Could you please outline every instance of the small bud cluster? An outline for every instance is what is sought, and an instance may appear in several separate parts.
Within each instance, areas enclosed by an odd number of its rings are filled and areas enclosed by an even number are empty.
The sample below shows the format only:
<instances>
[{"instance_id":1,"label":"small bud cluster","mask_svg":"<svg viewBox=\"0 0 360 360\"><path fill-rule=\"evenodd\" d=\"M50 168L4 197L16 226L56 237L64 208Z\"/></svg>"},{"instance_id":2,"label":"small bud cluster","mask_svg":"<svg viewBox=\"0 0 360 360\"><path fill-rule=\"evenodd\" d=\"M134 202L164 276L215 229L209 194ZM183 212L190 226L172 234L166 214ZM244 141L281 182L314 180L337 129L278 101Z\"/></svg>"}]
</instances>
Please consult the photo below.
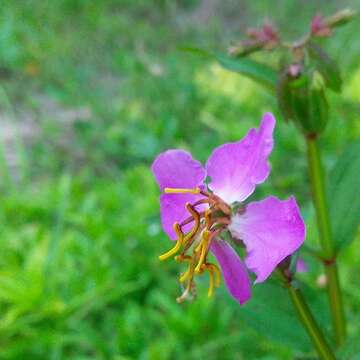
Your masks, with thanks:
<instances>
[{"instance_id":1,"label":"small bud cluster","mask_svg":"<svg viewBox=\"0 0 360 360\"><path fill-rule=\"evenodd\" d=\"M347 23L355 16L356 12L349 9L345 9L327 17L320 15L314 16L311 22L309 31L299 40L292 42L284 42L276 28L267 21L260 29L251 28L247 30L247 38L229 49L230 56L239 57L244 57L256 51L268 51L279 50L281 67L278 72L276 91L279 107L285 120L292 120L306 136L316 136L324 131L328 120L328 103L325 95L327 89L337 92L341 92L341 77L337 65L318 42L320 38L331 37L335 28Z\"/></svg>"},{"instance_id":2,"label":"small bud cluster","mask_svg":"<svg viewBox=\"0 0 360 360\"><path fill-rule=\"evenodd\" d=\"M229 48L229 53L234 56L243 56L262 49L267 50L273 50L278 46L279 42L279 38L278 33L276 29L273 25L268 22L266 22L261 29L255 28L248 28L247 33L248 39L242 41L238 44Z\"/></svg>"}]
</instances>

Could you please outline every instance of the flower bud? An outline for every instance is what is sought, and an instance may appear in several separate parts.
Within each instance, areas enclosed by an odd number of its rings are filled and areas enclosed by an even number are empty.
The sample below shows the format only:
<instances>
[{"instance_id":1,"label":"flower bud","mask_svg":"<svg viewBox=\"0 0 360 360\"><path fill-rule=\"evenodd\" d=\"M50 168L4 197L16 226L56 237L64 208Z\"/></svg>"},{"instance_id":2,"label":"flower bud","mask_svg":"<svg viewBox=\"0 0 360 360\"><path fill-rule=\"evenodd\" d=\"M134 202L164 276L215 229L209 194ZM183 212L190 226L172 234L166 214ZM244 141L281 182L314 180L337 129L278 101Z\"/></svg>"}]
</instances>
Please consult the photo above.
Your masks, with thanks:
<instances>
[{"instance_id":1,"label":"flower bud","mask_svg":"<svg viewBox=\"0 0 360 360\"><path fill-rule=\"evenodd\" d=\"M294 65L292 65L280 76L277 88L277 98L280 109L285 120L292 120L306 135L315 134L319 134L324 130L328 120L328 104L326 100L324 88L324 77L317 71L305 71L298 73L296 77L293 76Z\"/></svg>"}]
</instances>

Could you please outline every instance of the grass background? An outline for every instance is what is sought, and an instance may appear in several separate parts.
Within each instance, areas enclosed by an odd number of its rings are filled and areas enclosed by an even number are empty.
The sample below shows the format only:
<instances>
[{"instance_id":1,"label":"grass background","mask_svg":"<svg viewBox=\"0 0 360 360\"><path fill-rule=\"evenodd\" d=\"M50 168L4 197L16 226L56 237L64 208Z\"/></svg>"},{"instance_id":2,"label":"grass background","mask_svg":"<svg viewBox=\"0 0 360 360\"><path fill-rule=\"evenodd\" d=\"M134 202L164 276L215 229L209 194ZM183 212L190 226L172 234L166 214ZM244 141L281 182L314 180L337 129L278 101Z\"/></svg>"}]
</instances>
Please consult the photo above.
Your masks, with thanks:
<instances>
[{"instance_id":1,"label":"grass background","mask_svg":"<svg viewBox=\"0 0 360 360\"><path fill-rule=\"evenodd\" d=\"M241 308L229 298L222 287L211 300L206 298L207 279L200 283L198 301L180 306L174 302L179 290L176 278L178 267L170 262L160 263L156 257L170 246L159 225L158 191L148 166L163 149L182 147L204 162L214 146L238 139L252 126L256 126L263 112L272 110L279 118L275 136L276 145L271 158L273 170L268 182L257 189L257 198L272 194L284 197L294 193L302 206L303 215L311 222L312 214L303 141L292 126L281 121L274 99L260 87L241 76L227 72L208 60L178 50L185 44L224 51L231 42L240 38L248 26L260 25L265 18L271 18L290 39L300 35L308 26L311 16L318 12L328 14L345 6L356 6L356 1L283 1L153 0L89 1L85 0L23 1L2 0L0 12L0 306L0 359L291 359L302 354L310 354L308 344L300 345L303 334L297 334L296 319L285 313L287 305L272 298L272 285L258 285L253 303ZM347 143L360 137L359 108L360 88L359 23L357 19L326 41L326 47L342 68L344 82L343 95L329 94L331 120L322 141L326 166L330 168ZM344 358L355 359L359 333L360 283L358 275L360 252L355 241L339 258L349 321L350 342L344 350ZM309 259L310 272L302 277L310 288L317 290L316 300L323 300L324 291L317 282L322 269ZM328 320L324 317L323 328L328 329ZM309 241L316 236L310 230Z\"/></svg>"}]
</instances>

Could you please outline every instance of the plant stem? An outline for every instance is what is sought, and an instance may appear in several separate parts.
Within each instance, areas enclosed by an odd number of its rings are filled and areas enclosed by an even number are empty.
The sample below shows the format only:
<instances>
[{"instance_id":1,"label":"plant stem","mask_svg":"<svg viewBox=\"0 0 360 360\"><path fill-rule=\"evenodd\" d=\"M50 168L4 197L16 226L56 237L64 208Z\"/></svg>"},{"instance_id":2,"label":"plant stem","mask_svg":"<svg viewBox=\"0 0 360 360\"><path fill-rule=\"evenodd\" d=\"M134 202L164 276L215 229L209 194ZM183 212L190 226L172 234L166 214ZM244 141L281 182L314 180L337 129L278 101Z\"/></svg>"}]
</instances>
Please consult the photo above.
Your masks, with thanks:
<instances>
[{"instance_id":1,"label":"plant stem","mask_svg":"<svg viewBox=\"0 0 360 360\"><path fill-rule=\"evenodd\" d=\"M323 252L325 269L328 285L327 287L330 305L332 320L335 336L336 344L340 345L344 342L346 335L346 325L342 300L341 288L340 286L336 261L336 253L333 240L328 208L327 204L325 184L323 169L317 139L313 137L307 137L307 143L308 163L310 175L310 179L314 205L316 212L318 231L319 229L320 242Z\"/></svg>"},{"instance_id":2,"label":"plant stem","mask_svg":"<svg viewBox=\"0 0 360 360\"><path fill-rule=\"evenodd\" d=\"M297 311L298 315L312 342L321 360L335 360L335 356L327 343L324 336L311 312L307 304L304 299L300 289L294 287L290 281L288 284L288 291L291 299Z\"/></svg>"}]
</instances>

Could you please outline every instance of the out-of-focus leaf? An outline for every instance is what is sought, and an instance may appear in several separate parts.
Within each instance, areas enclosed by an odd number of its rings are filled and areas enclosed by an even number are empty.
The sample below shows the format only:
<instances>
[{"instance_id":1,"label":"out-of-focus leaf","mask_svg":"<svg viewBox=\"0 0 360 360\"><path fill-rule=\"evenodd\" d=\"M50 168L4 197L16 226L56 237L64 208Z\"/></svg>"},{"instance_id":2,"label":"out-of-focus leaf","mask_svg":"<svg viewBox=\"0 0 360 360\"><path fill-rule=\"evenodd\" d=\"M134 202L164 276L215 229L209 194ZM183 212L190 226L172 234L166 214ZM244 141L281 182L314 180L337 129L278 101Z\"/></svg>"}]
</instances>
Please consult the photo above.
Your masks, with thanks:
<instances>
[{"instance_id":1,"label":"out-of-focus leaf","mask_svg":"<svg viewBox=\"0 0 360 360\"><path fill-rule=\"evenodd\" d=\"M353 240L360 225L360 203L359 199L360 179L360 141L356 141L348 146L338 160L333 169L330 173L328 191L329 206L334 238L338 250L347 245Z\"/></svg>"},{"instance_id":2,"label":"out-of-focus leaf","mask_svg":"<svg viewBox=\"0 0 360 360\"><path fill-rule=\"evenodd\" d=\"M254 286L252 299L245 306L241 308L240 317L251 327L271 340L281 343L295 349L302 351L308 351L312 349L310 341L297 316L286 290L275 283L268 282ZM326 328L325 324L328 325L328 316L325 312L326 307L322 303L322 299L310 289L306 287L305 291L306 299L310 302L310 306L317 320L321 324L322 328Z\"/></svg>"},{"instance_id":3,"label":"out-of-focus leaf","mask_svg":"<svg viewBox=\"0 0 360 360\"><path fill-rule=\"evenodd\" d=\"M311 43L308 47L310 57L315 61L316 66L317 70L321 73L324 78L326 86L336 92L341 92L342 81L339 68L338 67L334 60L330 58L328 54L319 46L317 44Z\"/></svg>"},{"instance_id":4,"label":"out-of-focus leaf","mask_svg":"<svg viewBox=\"0 0 360 360\"><path fill-rule=\"evenodd\" d=\"M247 58L237 59L233 58L220 54L215 54L216 58L223 67L231 71L238 72L269 88L269 89L274 90L276 86L277 79L277 75L273 69L266 65L259 63Z\"/></svg>"},{"instance_id":5,"label":"out-of-focus leaf","mask_svg":"<svg viewBox=\"0 0 360 360\"><path fill-rule=\"evenodd\" d=\"M217 60L221 66L230 71L237 72L242 74L263 85L270 90L275 91L277 80L277 75L275 71L270 67L264 64L255 61L248 58L233 58L226 55L220 53L207 51L202 49L191 47L183 47L182 50L190 52Z\"/></svg>"}]
</instances>

